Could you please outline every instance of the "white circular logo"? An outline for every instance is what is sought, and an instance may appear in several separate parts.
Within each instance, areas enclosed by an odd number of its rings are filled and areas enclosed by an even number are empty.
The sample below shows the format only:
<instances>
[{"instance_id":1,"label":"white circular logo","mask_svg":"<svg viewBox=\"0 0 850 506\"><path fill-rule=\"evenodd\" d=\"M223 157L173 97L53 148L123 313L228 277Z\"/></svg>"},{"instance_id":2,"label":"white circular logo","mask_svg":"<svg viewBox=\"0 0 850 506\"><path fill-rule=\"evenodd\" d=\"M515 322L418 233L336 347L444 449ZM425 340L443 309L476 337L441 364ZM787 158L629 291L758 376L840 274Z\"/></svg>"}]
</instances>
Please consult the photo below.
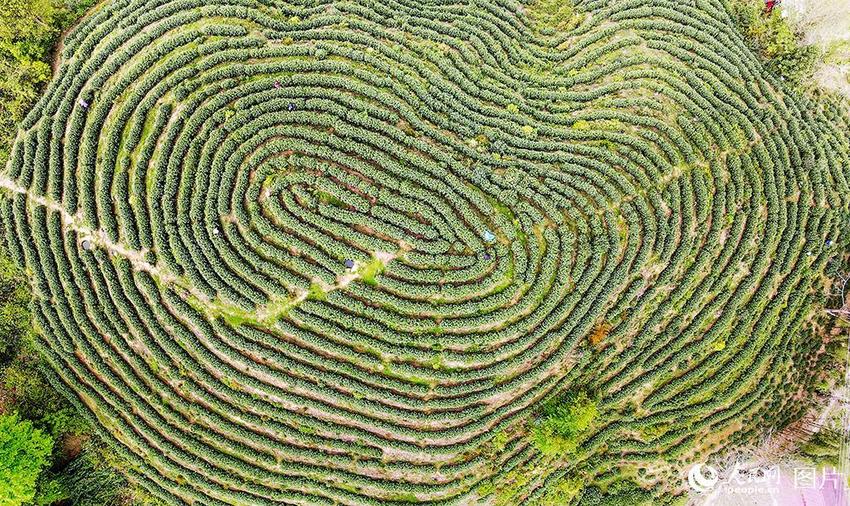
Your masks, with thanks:
<instances>
[{"instance_id":1,"label":"white circular logo","mask_svg":"<svg viewBox=\"0 0 850 506\"><path fill-rule=\"evenodd\" d=\"M706 492L714 487L719 480L719 475L716 469L709 465L700 463L693 466L688 473L688 483L691 488L701 493Z\"/></svg>"}]
</instances>

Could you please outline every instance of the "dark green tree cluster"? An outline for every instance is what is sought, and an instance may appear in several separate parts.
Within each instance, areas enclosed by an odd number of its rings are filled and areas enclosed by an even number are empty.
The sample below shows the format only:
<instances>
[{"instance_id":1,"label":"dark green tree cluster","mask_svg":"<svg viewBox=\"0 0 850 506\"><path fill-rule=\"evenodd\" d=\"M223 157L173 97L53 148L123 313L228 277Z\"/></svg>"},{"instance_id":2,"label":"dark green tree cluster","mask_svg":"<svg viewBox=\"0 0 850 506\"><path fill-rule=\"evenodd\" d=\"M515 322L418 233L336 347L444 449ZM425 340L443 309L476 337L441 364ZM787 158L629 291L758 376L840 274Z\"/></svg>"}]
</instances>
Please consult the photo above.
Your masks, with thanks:
<instances>
[{"instance_id":1,"label":"dark green tree cluster","mask_svg":"<svg viewBox=\"0 0 850 506\"><path fill-rule=\"evenodd\" d=\"M530 6L507 0L441 1L116 0L104 3L67 35L57 75L23 123L1 180L0 216L10 254L33 286L34 343L49 365L44 372L129 464L130 477L164 502L212 505L474 503L489 493L512 505L579 495L573 477L594 479L625 466L657 473L585 490L588 497L670 500L681 480L656 476L682 459L708 457L729 441L706 441L705 434L731 434L735 441L757 441L764 427L788 424L806 407L793 393L815 381L808 369L822 345L804 330L822 292L825 264L850 243L843 233L850 211L848 117L840 106L791 95L746 44L724 3L663 0L578 0L569 5L546 0Z\"/></svg>"},{"instance_id":2,"label":"dark green tree cluster","mask_svg":"<svg viewBox=\"0 0 850 506\"><path fill-rule=\"evenodd\" d=\"M577 499L576 505L584 506L652 506L657 503L657 499L648 491L640 487L637 483L627 480L620 480L609 486L605 489L595 486L587 487Z\"/></svg>"},{"instance_id":3,"label":"dark green tree cluster","mask_svg":"<svg viewBox=\"0 0 850 506\"><path fill-rule=\"evenodd\" d=\"M801 445L797 453L801 458L818 466L831 467L836 469L840 467L840 455L843 434L838 430L832 429L822 429Z\"/></svg>"},{"instance_id":4,"label":"dark green tree cluster","mask_svg":"<svg viewBox=\"0 0 850 506\"><path fill-rule=\"evenodd\" d=\"M0 168L6 163L11 145L21 122L33 105L52 75L51 65L54 49L63 30L73 23L96 0L4 0L0 5Z\"/></svg>"}]
</instances>

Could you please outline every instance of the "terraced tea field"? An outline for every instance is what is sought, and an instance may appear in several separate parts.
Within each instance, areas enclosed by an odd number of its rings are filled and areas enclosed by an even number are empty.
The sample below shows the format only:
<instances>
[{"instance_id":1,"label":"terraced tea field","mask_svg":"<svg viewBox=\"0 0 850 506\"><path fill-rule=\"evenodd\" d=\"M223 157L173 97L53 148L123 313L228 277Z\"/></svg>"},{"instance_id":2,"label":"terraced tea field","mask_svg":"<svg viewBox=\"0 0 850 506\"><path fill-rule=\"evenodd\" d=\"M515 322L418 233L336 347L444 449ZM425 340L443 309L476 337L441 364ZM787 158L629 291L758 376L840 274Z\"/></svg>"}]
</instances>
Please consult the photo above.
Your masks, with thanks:
<instances>
[{"instance_id":1,"label":"terraced tea field","mask_svg":"<svg viewBox=\"0 0 850 506\"><path fill-rule=\"evenodd\" d=\"M675 500L685 466L801 417L822 344L806 324L822 299L827 261L847 247L850 152L846 106L789 94L747 48L721 1L585 0L572 5L548 0L529 5L511 0L428 1L106 0L66 37L56 77L26 121L3 175L2 221L10 251L31 278L39 339L56 384L86 411L132 467L132 477L168 504L565 504L575 485L631 476L655 505ZM552 450L533 438L543 406L564 396L592 401L585 425Z\"/></svg>"}]
</instances>

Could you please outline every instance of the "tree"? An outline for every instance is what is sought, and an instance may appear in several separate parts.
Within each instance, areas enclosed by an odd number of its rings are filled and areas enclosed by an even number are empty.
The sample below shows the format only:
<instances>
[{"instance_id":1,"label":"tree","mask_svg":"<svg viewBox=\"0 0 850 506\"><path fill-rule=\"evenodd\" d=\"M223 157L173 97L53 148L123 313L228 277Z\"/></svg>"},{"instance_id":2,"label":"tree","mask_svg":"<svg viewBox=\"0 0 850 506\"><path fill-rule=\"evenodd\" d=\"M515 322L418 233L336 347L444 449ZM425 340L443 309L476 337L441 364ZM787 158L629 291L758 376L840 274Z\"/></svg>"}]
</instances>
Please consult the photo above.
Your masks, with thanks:
<instances>
[{"instance_id":1,"label":"tree","mask_svg":"<svg viewBox=\"0 0 850 506\"><path fill-rule=\"evenodd\" d=\"M61 2L49 0L7 0L0 9L0 45L4 50L8 51L19 60L39 60L45 58L60 31L56 18L65 9Z\"/></svg>"},{"instance_id":2,"label":"tree","mask_svg":"<svg viewBox=\"0 0 850 506\"><path fill-rule=\"evenodd\" d=\"M63 28L69 26L94 1L66 2L62 0L3 0L0 4L0 168L5 164L19 124L37 99L43 87L51 78L50 56Z\"/></svg>"},{"instance_id":3,"label":"tree","mask_svg":"<svg viewBox=\"0 0 850 506\"><path fill-rule=\"evenodd\" d=\"M549 402L544 405L542 416L537 422L533 431L535 445L543 454L563 456L571 454L576 450L580 437L587 431L598 414L597 403L584 392L579 392Z\"/></svg>"},{"instance_id":4,"label":"tree","mask_svg":"<svg viewBox=\"0 0 850 506\"><path fill-rule=\"evenodd\" d=\"M34 427L29 420L20 420L17 413L0 415L0 506L16 506L32 500L36 492L36 483L42 471L48 464L53 447L53 439Z\"/></svg>"}]
</instances>

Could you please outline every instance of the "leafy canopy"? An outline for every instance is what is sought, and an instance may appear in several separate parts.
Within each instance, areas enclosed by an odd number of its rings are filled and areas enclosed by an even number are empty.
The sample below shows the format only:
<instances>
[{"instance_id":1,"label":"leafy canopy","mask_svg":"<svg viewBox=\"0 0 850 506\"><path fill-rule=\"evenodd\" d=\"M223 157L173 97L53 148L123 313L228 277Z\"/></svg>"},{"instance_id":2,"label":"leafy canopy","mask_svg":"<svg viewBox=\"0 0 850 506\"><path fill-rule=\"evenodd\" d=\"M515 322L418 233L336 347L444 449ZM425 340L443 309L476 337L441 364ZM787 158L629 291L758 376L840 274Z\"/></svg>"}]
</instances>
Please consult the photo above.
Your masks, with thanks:
<instances>
[{"instance_id":1,"label":"leafy canopy","mask_svg":"<svg viewBox=\"0 0 850 506\"><path fill-rule=\"evenodd\" d=\"M53 439L34 427L29 420L20 420L17 413L0 415L0 506L14 506L32 501L36 492L36 483L42 471L48 464L53 447Z\"/></svg>"},{"instance_id":2,"label":"leafy canopy","mask_svg":"<svg viewBox=\"0 0 850 506\"><path fill-rule=\"evenodd\" d=\"M69 2L62 0L2 0L0 4L0 167L5 164L17 127L38 97L42 88L51 77L50 56L63 28L68 26L95 0L85 0Z\"/></svg>"},{"instance_id":3,"label":"leafy canopy","mask_svg":"<svg viewBox=\"0 0 850 506\"><path fill-rule=\"evenodd\" d=\"M549 455L565 456L575 452L580 438L589 428L598 414L597 403L584 392L574 393L549 402L544 405L542 416L534 427L533 436L536 447L543 453Z\"/></svg>"}]
</instances>

